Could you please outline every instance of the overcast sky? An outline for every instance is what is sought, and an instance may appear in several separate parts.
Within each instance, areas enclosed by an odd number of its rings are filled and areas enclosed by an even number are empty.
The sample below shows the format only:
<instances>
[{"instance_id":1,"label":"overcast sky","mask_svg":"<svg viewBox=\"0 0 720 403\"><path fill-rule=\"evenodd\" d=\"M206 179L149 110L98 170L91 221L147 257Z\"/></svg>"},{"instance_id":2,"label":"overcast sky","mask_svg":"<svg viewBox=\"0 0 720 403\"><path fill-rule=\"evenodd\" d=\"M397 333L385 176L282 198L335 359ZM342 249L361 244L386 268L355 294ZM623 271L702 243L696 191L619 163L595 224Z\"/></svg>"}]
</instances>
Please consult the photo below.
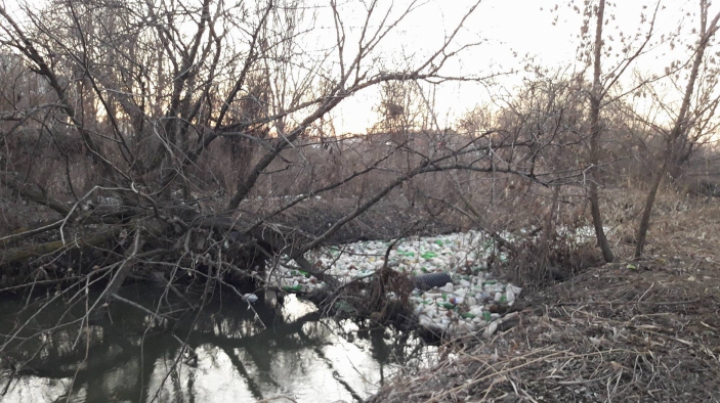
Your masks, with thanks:
<instances>
[{"instance_id":1,"label":"overcast sky","mask_svg":"<svg viewBox=\"0 0 720 403\"><path fill-rule=\"evenodd\" d=\"M582 19L572 6L583 7L582 0L483 0L479 7L467 21L456 41L461 44L478 42L482 44L465 52L452 63L447 64L445 73L449 75L485 75L517 70L521 72L500 77L493 81L492 91L496 93L511 92L528 74L522 72L529 57L534 58L533 64L546 67L551 71L564 70L568 72L580 70L584 67L576 58ZM383 44L382 51L389 64L403 65L409 59L419 59L437 49L445 38L475 1L471 0L425 0L424 4L407 17ZM605 27L605 35L609 45L619 49L617 40L619 31L631 36L638 32L646 33L649 25L640 23L643 15L649 20L658 1L654 0L624 0L609 3L606 13L609 22ZM445 84L437 89L436 110L441 125L448 125L469 109L489 101L488 88L479 84L463 82ZM378 116L372 111L378 100L378 88L371 88L346 101L332 114L337 128L341 132L363 132L374 123ZM679 24L688 35L696 24L693 15L699 11L699 0L663 0L661 4L654 35L657 39L677 29ZM328 0L308 0L305 4L318 6L318 18L312 25L315 36L307 36L317 44L308 44L308 48L327 49L335 39L335 29ZM643 74L660 73L674 57L687 61L689 53L680 46L671 52L668 45L664 43L642 57L633 69ZM359 32L363 22L363 6L361 0L339 1L347 29ZM380 9L403 10L411 0L380 0ZM11 10L16 7L16 0L0 0ZM28 0L28 4L42 6L46 0ZM605 60L604 69L617 61ZM634 76L632 68L625 77L629 80ZM711 15L720 7L712 6Z\"/></svg>"},{"instance_id":2,"label":"overcast sky","mask_svg":"<svg viewBox=\"0 0 720 403\"><path fill-rule=\"evenodd\" d=\"M545 66L552 71L563 69L571 71L583 68L576 58L582 22L581 17L571 6L582 7L582 1L556 0L484 0L469 20L460 38L461 42L483 41L482 45L467 52L459 59L459 63L449 66L451 71L482 75L488 73L508 71L512 69L523 69L526 56L534 57L535 64ZM402 46L408 52L435 49L446 32L452 28L472 2L463 0L431 1L409 17L401 30L405 33L392 38L393 44L404 42ZM624 0L607 8L606 15L610 22L604 27L607 38L617 39L619 30L631 36L640 31L646 33L650 25L641 23L642 14L649 20L658 2L648 0ZM450 122L474 106L488 101L487 90L482 86L470 83L443 84L438 93L438 110L441 120ZM699 1L667 0L660 3L654 38L659 38L681 27L687 33L697 25L693 15L699 11ZM334 116L343 131L362 132L377 118L371 107L377 102L375 90L369 90L346 103ZM653 49L639 60L634 70L647 74L662 72L673 57L685 59L689 53L678 47L673 53L666 43ZM528 74L511 74L495 80L494 92L504 88L510 91ZM610 66L616 61L607 59L603 66ZM634 76L630 70L626 75L628 80ZM717 12L718 7L714 5L710 13ZM618 43L607 42L619 49Z\"/></svg>"}]
</instances>

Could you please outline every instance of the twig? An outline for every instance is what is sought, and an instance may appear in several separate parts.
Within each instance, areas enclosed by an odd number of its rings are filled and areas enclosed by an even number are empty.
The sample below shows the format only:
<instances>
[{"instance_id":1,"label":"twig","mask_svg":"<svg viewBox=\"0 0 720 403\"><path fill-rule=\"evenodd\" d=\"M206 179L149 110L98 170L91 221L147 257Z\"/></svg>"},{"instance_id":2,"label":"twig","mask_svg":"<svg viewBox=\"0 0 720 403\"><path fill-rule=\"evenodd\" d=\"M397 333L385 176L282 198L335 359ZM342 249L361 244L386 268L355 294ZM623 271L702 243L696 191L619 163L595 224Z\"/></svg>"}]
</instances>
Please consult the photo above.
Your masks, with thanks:
<instances>
[{"instance_id":1,"label":"twig","mask_svg":"<svg viewBox=\"0 0 720 403\"><path fill-rule=\"evenodd\" d=\"M572 306L585 306L608 305L618 305L639 304L639 301L620 301L598 302L589 302L585 301L583 302L565 302L553 304L553 307ZM643 305L666 305L670 306L675 305L679 305L696 303L701 301L704 299L698 298L693 300L683 301L673 301L651 302L642 302Z\"/></svg>"}]
</instances>

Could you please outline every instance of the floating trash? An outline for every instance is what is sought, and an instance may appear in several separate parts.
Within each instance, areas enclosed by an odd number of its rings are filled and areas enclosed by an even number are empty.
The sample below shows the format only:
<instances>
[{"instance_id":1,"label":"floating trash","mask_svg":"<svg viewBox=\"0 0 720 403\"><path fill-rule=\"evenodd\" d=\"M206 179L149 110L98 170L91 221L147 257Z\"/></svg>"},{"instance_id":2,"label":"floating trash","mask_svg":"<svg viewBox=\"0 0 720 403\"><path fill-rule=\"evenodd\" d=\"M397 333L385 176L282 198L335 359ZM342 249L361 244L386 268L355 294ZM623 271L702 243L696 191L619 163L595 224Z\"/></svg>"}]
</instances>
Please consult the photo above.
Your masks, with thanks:
<instances>
[{"instance_id":1,"label":"floating trash","mask_svg":"<svg viewBox=\"0 0 720 403\"><path fill-rule=\"evenodd\" d=\"M426 274L423 274L415 277L413 280L416 287L421 290L426 290L430 289L434 287L440 287L452 282L452 279L449 274L445 273L430 273Z\"/></svg>"},{"instance_id":2,"label":"floating trash","mask_svg":"<svg viewBox=\"0 0 720 403\"><path fill-rule=\"evenodd\" d=\"M258 296L252 293L247 293L242 296L242 299L247 302L252 303L256 302L258 300Z\"/></svg>"},{"instance_id":3,"label":"floating trash","mask_svg":"<svg viewBox=\"0 0 720 403\"><path fill-rule=\"evenodd\" d=\"M385 258L390 242L380 241L365 241L340 246L322 247L308 253L306 257L327 274L336 277L343 285L353 281L365 282L385 265L393 270L410 276L416 288L409 298L420 327L448 334L460 334L477 331L490 335L496 331L499 314L490 312L491 306L512 306L522 291L520 287L502 282L492 277L486 270L485 263L492 254L504 262L508 257L494 249L494 243L490 237L478 230L432 237L410 237L397 243ZM304 271L281 267L275 272L280 287L286 292L307 293L325 285ZM334 309L347 312L349 307L340 304ZM398 298L393 293L387 298Z\"/></svg>"}]
</instances>

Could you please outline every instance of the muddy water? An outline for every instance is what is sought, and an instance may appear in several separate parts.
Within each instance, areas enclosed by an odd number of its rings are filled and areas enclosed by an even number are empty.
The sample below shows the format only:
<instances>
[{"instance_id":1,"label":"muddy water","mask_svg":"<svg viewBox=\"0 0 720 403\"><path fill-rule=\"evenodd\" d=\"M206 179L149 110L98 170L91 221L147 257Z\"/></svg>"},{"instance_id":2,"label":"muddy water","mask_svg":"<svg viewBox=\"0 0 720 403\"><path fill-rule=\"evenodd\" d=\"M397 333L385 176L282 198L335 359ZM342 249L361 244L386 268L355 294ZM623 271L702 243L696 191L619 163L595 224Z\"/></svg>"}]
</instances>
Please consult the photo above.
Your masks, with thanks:
<instances>
[{"instance_id":1,"label":"muddy water","mask_svg":"<svg viewBox=\"0 0 720 403\"><path fill-rule=\"evenodd\" d=\"M144 311L127 303L116 302L112 305L109 318L89 325L81 321L86 306L83 297L73 304L62 298L39 311L40 302L17 299L0 301L0 339L4 347L0 360L3 369L0 375L1 402L249 402L286 396L300 402L359 401L369 396L402 365L422 363L433 350L411 336L386 329L360 329L352 322L320 318L313 305L290 296L275 310L257 301L249 310L245 301L226 291L218 292L200 313L186 310L187 302L168 298L159 301L158 290L145 286L130 286L120 291L123 298L175 317L174 321L163 323ZM19 323L28 323L23 331L16 334ZM282 402L293 400L278 399L271 401Z\"/></svg>"}]
</instances>

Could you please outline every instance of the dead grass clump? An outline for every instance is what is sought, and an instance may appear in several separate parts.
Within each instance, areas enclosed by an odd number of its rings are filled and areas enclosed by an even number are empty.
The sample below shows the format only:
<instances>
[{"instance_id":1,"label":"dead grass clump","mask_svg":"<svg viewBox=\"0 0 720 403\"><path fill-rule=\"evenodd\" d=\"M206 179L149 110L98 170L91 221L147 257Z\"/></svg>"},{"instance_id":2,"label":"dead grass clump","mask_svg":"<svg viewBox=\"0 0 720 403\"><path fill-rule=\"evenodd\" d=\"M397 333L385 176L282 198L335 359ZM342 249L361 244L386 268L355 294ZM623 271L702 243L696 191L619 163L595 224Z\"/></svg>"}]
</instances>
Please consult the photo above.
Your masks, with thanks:
<instances>
[{"instance_id":1,"label":"dead grass clump","mask_svg":"<svg viewBox=\"0 0 720 403\"><path fill-rule=\"evenodd\" d=\"M677 256L709 258L715 260L720 258L720 254L716 247L720 242L720 199L693 196L674 185L667 185L660 191L651 218L651 223L646 246L646 256L657 258L670 259ZM637 222L642 210L646 192L637 186L629 186L622 189L610 189L605 191L603 203L603 211L607 212L605 224L611 228L610 240L620 259L625 258L630 259L634 249Z\"/></svg>"},{"instance_id":2,"label":"dead grass clump","mask_svg":"<svg viewBox=\"0 0 720 403\"><path fill-rule=\"evenodd\" d=\"M369 283L365 284L366 293L364 298L360 298L356 307L358 313L357 317L361 319L368 318L379 323L394 324L401 325L412 318L412 310L409 301L409 297L414 287L413 283L409 276L405 274L397 272L388 268L384 268L374 275Z\"/></svg>"},{"instance_id":3,"label":"dead grass clump","mask_svg":"<svg viewBox=\"0 0 720 403\"><path fill-rule=\"evenodd\" d=\"M578 230L564 229L565 234L543 232L537 236L532 233L516 244L509 251L507 262L501 270L516 284L531 288L541 288L567 279L589 268L598 266L602 261L598 251L591 242L584 240L578 240Z\"/></svg>"},{"instance_id":4,"label":"dead grass clump","mask_svg":"<svg viewBox=\"0 0 720 403\"><path fill-rule=\"evenodd\" d=\"M371 327L379 327L392 326L398 329L406 330L415 329L418 323L413 316L412 307L408 299L414 287L412 279L406 274L396 272L388 267L381 270L365 281L358 279L343 286L330 295L323 291L311 294L307 297L319 306L325 315L332 315L338 318L350 318L362 327L366 327L369 323Z\"/></svg>"},{"instance_id":5,"label":"dead grass clump","mask_svg":"<svg viewBox=\"0 0 720 403\"><path fill-rule=\"evenodd\" d=\"M534 294L536 309L520 312L516 327L499 333L492 339L476 339L461 350L447 348L446 354L429 369L406 374L380 390L373 402L557 401L607 402L642 401L690 402L715 401L720 397L720 335L720 317L716 308L720 299L720 282L714 268L698 263L697 270L703 274L703 281L688 281L687 274L679 275L659 267L638 271L615 265L584 273L569 281Z\"/></svg>"}]
</instances>

